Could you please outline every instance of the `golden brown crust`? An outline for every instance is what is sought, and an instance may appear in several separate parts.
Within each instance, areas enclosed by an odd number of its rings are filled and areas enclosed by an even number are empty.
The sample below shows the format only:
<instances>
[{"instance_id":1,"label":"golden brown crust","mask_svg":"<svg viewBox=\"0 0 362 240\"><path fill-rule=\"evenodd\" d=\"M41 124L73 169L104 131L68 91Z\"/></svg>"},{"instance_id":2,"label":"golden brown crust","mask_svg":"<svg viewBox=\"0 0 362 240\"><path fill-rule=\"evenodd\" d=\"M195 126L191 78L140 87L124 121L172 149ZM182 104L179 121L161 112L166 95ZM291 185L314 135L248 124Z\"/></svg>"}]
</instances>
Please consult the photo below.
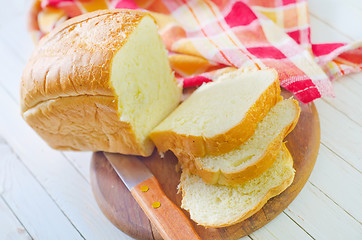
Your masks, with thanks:
<instances>
[{"instance_id":1,"label":"golden brown crust","mask_svg":"<svg viewBox=\"0 0 362 240\"><path fill-rule=\"evenodd\" d=\"M282 146L283 140L294 128L298 121L300 113L300 108L297 101L293 99L294 105L297 111L293 121L283 129L277 137L273 139L273 141L269 143L264 153L256 162L251 165L239 169L231 172L221 171L222 170L215 171L211 169L207 168L201 164L198 158L190 158L184 155L177 156L184 168L188 168L192 174L200 176L206 183L215 184L217 183L223 185L234 185L243 183L259 176L270 167L271 167L275 160Z\"/></svg>"},{"instance_id":2,"label":"golden brown crust","mask_svg":"<svg viewBox=\"0 0 362 240\"><path fill-rule=\"evenodd\" d=\"M140 147L131 125L120 121L116 110L117 108L115 98L110 96L76 96L74 97L67 97L46 101L27 111L22 115L28 124L53 148L61 150L70 150L93 151L96 149L100 151L117 152L147 156L151 154L150 150L146 151Z\"/></svg>"},{"instance_id":3,"label":"golden brown crust","mask_svg":"<svg viewBox=\"0 0 362 240\"><path fill-rule=\"evenodd\" d=\"M152 16L144 12L129 10L101 10L70 19L57 27L40 41L27 64L23 74L20 89L21 110L23 117L50 146L57 149L98 151L102 150L106 151L147 156L152 153L153 145L148 138L146 145L137 140L135 134L129 123L123 122L120 119L116 94L110 81L112 59L117 52L125 43L130 35L145 16Z\"/></svg>"},{"instance_id":4,"label":"golden brown crust","mask_svg":"<svg viewBox=\"0 0 362 240\"><path fill-rule=\"evenodd\" d=\"M268 191L262 198L255 207L242 215L225 223L219 224L199 224L205 227L214 227L216 228L229 226L237 223L241 222L250 217L260 210L267 202L270 199L280 194L291 185L294 179L295 174L294 170L291 175L280 185L272 188L268 190ZM289 163L292 165L293 160L291 155L284 143L282 146L282 150L280 151L284 151L288 156L287 158Z\"/></svg>"},{"instance_id":5,"label":"golden brown crust","mask_svg":"<svg viewBox=\"0 0 362 240\"><path fill-rule=\"evenodd\" d=\"M282 99L280 96L280 89L277 71L273 70L275 75L275 81L264 91L256 102L252 105L238 125L230 129L226 132L210 138L202 136L195 136L176 133L172 131L159 131L151 133L150 137L157 147L159 151L164 152L168 150L173 151L176 156L184 155L187 154L189 158L202 157L206 155L219 155L230 151L236 148L252 136L259 121L263 119L268 112L276 103Z\"/></svg>"},{"instance_id":6,"label":"golden brown crust","mask_svg":"<svg viewBox=\"0 0 362 240\"><path fill-rule=\"evenodd\" d=\"M51 33L42 38L33 53L26 66L22 76L21 89L21 107L23 112L39 103L62 96L93 95L111 96L115 94L111 84L109 84L110 66L113 55L120 49L145 15L149 15L143 12L127 10L102 10L83 15L70 19L54 29Z\"/></svg>"}]
</instances>

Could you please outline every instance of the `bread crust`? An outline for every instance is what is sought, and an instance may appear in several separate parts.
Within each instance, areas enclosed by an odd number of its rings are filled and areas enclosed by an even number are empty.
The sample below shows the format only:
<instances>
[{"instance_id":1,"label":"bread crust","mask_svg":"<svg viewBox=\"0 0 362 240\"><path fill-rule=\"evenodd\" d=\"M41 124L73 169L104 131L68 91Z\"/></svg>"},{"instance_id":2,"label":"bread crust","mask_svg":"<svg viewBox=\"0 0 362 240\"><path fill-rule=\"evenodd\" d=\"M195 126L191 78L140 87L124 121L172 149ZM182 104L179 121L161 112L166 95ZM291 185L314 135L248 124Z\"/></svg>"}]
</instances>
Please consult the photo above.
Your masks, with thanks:
<instances>
[{"instance_id":1,"label":"bread crust","mask_svg":"<svg viewBox=\"0 0 362 240\"><path fill-rule=\"evenodd\" d=\"M110 80L112 61L118 50L126 43L128 38L145 16L153 18L149 13L131 10L121 10L101 10L79 16L66 21L40 40L25 68L22 77L20 92L21 111L24 119L52 147L58 149L85 150L96 151L100 150L145 156L149 156L152 152L153 144L149 141L147 149L137 140L129 123L120 120L121 113L119 113L116 93ZM82 119L77 112L84 112L85 107L89 108L86 112L94 112L112 126L108 127L99 120ZM59 126L59 120L64 121L56 132L52 126ZM57 119L55 114L62 114L62 119ZM107 132L111 127L113 132ZM87 128L91 132L85 133ZM95 123L100 124L99 128ZM117 133L113 130L117 129Z\"/></svg>"},{"instance_id":2,"label":"bread crust","mask_svg":"<svg viewBox=\"0 0 362 240\"><path fill-rule=\"evenodd\" d=\"M297 123L300 115L300 108L297 100L292 100L297 111L293 121L282 130L279 135L270 142L266 148L263 155L253 164L233 171L223 171L221 170L215 171L202 165L198 158L190 158L182 154L177 156L183 167L184 168L188 168L192 174L198 175L200 177L207 183L211 184L230 185L235 185L240 184L255 178L261 175L265 171L272 166L276 158L282 147L283 143L283 139L293 130Z\"/></svg>"},{"instance_id":3,"label":"bread crust","mask_svg":"<svg viewBox=\"0 0 362 240\"><path fill-rule=\"evenodd\" d=\"M42 102L60 97L84 95L91 95L114 96L115 91L109 81L111 72L110 71L113 56L127 41L128 37L135 29L143 17L152 15L138 11L126 10L101 10L79 16L71 19L63 23L41 39L31 56L23 72L20 90L22 112Z\"/></svg>"},{"instance_id":4,"label":"bread crust","mask_svg":"<svg viewBox=\"0 0 362 240\"><path fill-rule=\"evenodd\" d=\"M260 210L267 202L270 199L280 194L287 188L291 185L294 179L295 174L294 170L291 175L280 185L270 189L269 190L253 209L234 219L226 223L217 225L204 225L202 226L209 227L224 227L232 225L241 222L246 219L250 217ZM293 159L289 151L285 145L284 143L281 151L285 151L285 153L287 153L288 157L288 161L292 166L293 164Z\"/></svg>"},{"instance_id":5,"label":"bread crust","mask_svg":"<svg viewBox=\"0 0 362 240\"><path fill-rule=\"evenodd\" d=\"M188 158L202 157L206 155L219 155L235 149L252 136L259 121L263 119L268 112L278 101L283 100L280 96L280 89L278 76L277 72L273 69L275 76L275 80L260 96L247 112L242 120L235 126L224 133L219 134L209 138L204 136L197 136L180 134L170 130L166 131L155 131L150 134L150 137L160 152L165 152L170 150L177 156L183 156L187 155Z\"/></svg>"},{"instance_id":6,"label":"bread crust","mask_svg":"<svg viewBox=\"0 0 362 240\"><path fill-rule=\"evenodd\" d=\"M153 143L144 144L149 147L143 148L137 140L131 125L129 123L120 121L117 111L117 103L113 96L86 96L64 97L46 101L24 112L23 116L26 121L52 148L61 150L92 151L96 150L100 151L117 152L130 154L147 156L152 153L153 147Z\"/></svg>"},{"instance_id":7,"label":"bread crust","mask_svg":"<svg viewBox=\"0 0 362 240\"><path fill-rule=\"evenodd\" d=\"M293 169L292 173L287 179L283 181L283 183L268 190L267 192L253 208L247 212L246 212L239 216L227 222L221 223L213 223L215 224L204 223L198 222L198 224L203 226L206 227L212 227L217 228L229 226L243 221L256 213L266 204L268 200L280 194L291 185L294 179L295 174L295 170ZM284 143L282 147L281 151L283 151L289 156L287 157L288 161L287 164L289 164L293 165L293 160L291 155ZM184 192L182 191L182 196L184 199ZM180 184L180 189L182 190L182 184L181 186Z\"/></svg>"}]
</instances>

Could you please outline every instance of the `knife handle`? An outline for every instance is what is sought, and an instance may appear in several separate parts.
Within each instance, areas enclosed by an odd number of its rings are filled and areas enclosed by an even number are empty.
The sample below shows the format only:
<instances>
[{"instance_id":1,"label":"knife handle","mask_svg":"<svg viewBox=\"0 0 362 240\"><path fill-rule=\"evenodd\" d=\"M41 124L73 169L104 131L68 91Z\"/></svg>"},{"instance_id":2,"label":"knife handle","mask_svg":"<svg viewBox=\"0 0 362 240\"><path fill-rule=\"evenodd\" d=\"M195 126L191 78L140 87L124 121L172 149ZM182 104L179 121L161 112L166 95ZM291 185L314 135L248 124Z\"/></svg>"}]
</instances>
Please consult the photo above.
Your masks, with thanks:
<instances>
[{"instance_id":1,"label":"knife handle","mask_svg":"<svg viewBox=\"0 0 362 240\"><path fill-rule=\"evenodd\" d=\"M179 208L166 196L156 178L153 176L137 185L130 190L135 199L151 221L156 227L158 231L165 240L182 240L186 239L191 240L196 239L200 239L189 220Z\"/></svg>"}]
</instances>

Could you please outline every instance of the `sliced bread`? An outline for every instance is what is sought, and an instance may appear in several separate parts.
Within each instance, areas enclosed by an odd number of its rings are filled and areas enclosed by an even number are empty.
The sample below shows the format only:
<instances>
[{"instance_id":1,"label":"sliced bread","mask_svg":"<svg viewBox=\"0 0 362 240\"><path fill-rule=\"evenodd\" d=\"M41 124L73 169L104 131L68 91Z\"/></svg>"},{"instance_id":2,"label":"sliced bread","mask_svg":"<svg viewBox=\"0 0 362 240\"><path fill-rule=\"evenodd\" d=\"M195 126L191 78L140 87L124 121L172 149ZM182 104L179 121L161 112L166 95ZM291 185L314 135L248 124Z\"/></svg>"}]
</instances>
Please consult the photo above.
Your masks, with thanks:
<instances>
[{"instance_id":1,"label":"sliced bread","mask_svg":"<svg viewBox=\"0 0 362 240\"><path fill-rule=\"evenodd\" d=\"M153 152L154 146L148 135L179 103L181 95L181 89L176 82L168 60L166 49L157 31L155 20L149 13L131 10L103 10L86 14L70 19L57 27L40 41L29 60L22 77L20 99L22 115L26 122L53 148L63 150L104 151L146 156Z\"/></svg>"},{"instance_id":2,"label":"sliced bread","mask_svg":"<svg viewBox=\"0 0 362 240\"><path fill-rule=\"evenodd\" d=\"M212 184L233 185L242 183L257 177L270 167L273 163L282 145L282 141L289 132L293 130L298 120L300 112L300 108L296 100L291 98L277 103L257 126L254 135L236 149L224 154L217 156L207 155L204 157L191 158L184 154L177 156L184 168L188 168L192 173L201 177L206 182Z\"/></svg>"},{"instance_id":3,"label":"sliced bread","mask_svg":"<svg viewBox=\"0 0 362 240\"><path fill-rule=\"evenodd\" d=\"M203 85L198 89L152 131L150 137L157 147L159 151L164 152L171 149L175 154L182 153L186 153L191 157L201 157L208 154L213 155L217 155L231 151L248 139L254 132L257 124L280 99L280 90L278 76L277 72L272 69L265 70L246 72L239 70L227 73L221 76L217 81Z\"/></svg>"},{"instance_id":4,"label":"sliced bread","mask_svg":"<svg viewBox=\"0 0 362 240\"><path fill-rule=\"evenodd\" d=\"M271 168L270 168L257 178L251 180L240 185L232 186L215 185L206 183L199 177L191 174L187 171L183 171L179 187L182 192L182 203L181 207L188 211L192 220L201 225L207 227L222 227L231 225L243 221L261 209L268 200L284 191L292 182L294 178L293 160L287 148L284 144L283 146Z\"/></svg>"}]
</instances>

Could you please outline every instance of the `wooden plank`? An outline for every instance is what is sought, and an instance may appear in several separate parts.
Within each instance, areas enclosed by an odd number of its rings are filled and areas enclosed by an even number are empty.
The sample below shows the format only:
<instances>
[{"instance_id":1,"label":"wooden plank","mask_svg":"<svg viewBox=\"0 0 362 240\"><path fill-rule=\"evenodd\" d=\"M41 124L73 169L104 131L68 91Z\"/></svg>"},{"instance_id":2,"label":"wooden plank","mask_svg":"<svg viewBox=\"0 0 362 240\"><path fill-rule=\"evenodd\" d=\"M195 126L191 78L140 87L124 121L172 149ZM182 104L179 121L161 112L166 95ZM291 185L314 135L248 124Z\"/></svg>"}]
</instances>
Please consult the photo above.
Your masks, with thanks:
<instances>
[{"instance_id":1,"label":"wooden plank","mask_svg":"<svg viewBox=\"0 0 362 240\"><path fill-rule=\"evenodd\" d=\"M63 153L66 157L83 176L89 183L90 180L90 165L93 152L83 152L67 151L63 151Z\"/></svg>"},{"instance_id":2,"label":"wooden plank","mask_svg":"<svg viewBox=\"0 0 362 240\"><path fill-rule=\"evenodd\" d=\"M18 220L11 211L1 196L0 197L0 239L18 240L19 239L31 239L31 237L27 231L24 227Z\"/></svg>"},{"instance_id":3,"label":"wooden plank","mask_svg":"<svg viewBox=\"0 0 362 240\"><path fill-rule=\"evenodd\" d=\"M322 100L319 99L314 102L319 113L321 128L321 142L325 144L329 149L333 149L333 152L342 158L351 165L359 171L362 171L362 160L361 162L362 150L361 146L362 138L362 130L361 126L352 121L342 113L333 108L333 107Z\"/></svg>"},{"instance_id":4,"label":"wooden plank","mask_svg":"<svg viewBox=\"0 0 362 240\"><path fill-rule=\"evenodd\" d=\"M0 138L0 152L2 157L0 159L0 190L2 198L7 202L9 206L19 219L33 238L40 239L50 239L56 236L63 239L82 239L82 237L72 224L62 212L47 193L24 166L6 143ZM17 234L26 236L24 228L14 225L7 229L8 234ZM0 235L7 233L0 230ZM0 225L0 229L5 225ZM35 213L41 213L40 216Z\"/></svg>"},{"instance_id":5,"label":"wooden plank","mask_svg":"<svg viewBox=\"0 0 362 240\"><path fill-rule=\"evenodd\" d=\"M353 73L355 74L351 74L345 75L339 79L332 83L339 83L349 90L351 92L354 94L359 94L362 89L362 73Z\"/></svg>"},{"instance_id":6,"label":"wooden plank","mask_svg":"<svg viewBox=\"0 0 362 240\"><path fill-rule=\"evenodd\" d=\"M11 95L14 100L18 103L19 101L19 86L22 73L25 63L20 58L20 57L15 55L11 48L9 48L0 38L0 51L3 56L7 56L0 58L0 75L1 73L0 83Z\"/></svg>"},{"instance_id":7,"label":"wooden plank","mask_svg":"<svg viewBox=\"0 0 362 240\"><path fill-rule=\"evenodd\" d=\"M338 111L344 114L348 118L356 123L357 125L362 126L362 117L361 98L362 86L357 85L349 78L343 77L333 82L336 98L323 98L323 100ZM358 73L357 77L359 77L362 82L362 73Z\"/></svg>"},{"instance_id":8,"label":"wooden plank","mask_svg":"<svg viewBox=\"0 0 362 240\"><path fill-rule=\"evenodd\" d=\"M1 58L0 61L1 70L2 78L0 78L0 83L10 94L13 99L19 104L19 86L22 73L26 61L16 54L13 49L8 47L6 43L0 39L0 52L7 56L7 58ZM64 154L72 163L77 169L87 180L89 183L89 173L91 153L80 153L64 152Z\"/></svg>"},{"instance_id":9,"label":"wooden plank","mask_svg":"<svg viewBox=\"0 0 362 240\"><path fill-rule=\"evenodd\" d=\"M359 8L357 9L362 12L362 1L358 0L338 0L338 4L347 4L355 8Z\"/></svg>"},{"instance_id":10,"label":"wooden plank","mask_svg":"<svg viewBox=\"0 0 362 240\"><path fill-rule=\"evenodd\" d=\"M314 1L308 1L308 6L309 12L322 21L328 25L354 40L362 39L362 32L359 25L362 21L362 12L360 9L353 6L349 4L344 4L338 0L316 0Z\"/></svg>"},{"instance_id":11,"label":"wooden plank","mask_svg":"<svg viewBox=\"0 0 362 240\"><path fill-rule=\"evenodd\" d=\"M345 77L350 79L351 81L347 82L353 84L356 88L357 89L358 89L362 87L362 81L359 73L355 73L357 74L352 74L345 76ZM352 85L350 88L354 88ZM359 88L356 87L358 86ZM355 90L357 91L359 90Z\"/></svg>"},{"instance_id":12,"label":"wooden plank","mask_svg":"<svg viewBox=\"0 0 362 240\"><path fill-rule=\"evenodd\" d=\"M16 54L13 49L8 47L6 43L0 39L0 52L7 56L7 58L1 58L0 60L1 72L2 78L0 78L0 85L2 85L16 102L19 103L19 86L23 68L24 70L25 61ZM91 153L79 153L68 151L70 152L64 152L64 154L72 163L83 176L89 181L89 174Z\"/></svg>"},{"instance_id":13,"label":"wooden plank","mask_svg":"<svg viewBox=\"0 0 362 240\"><path fill-rule=\"evenodd\" d=\"M15 0L11 1L7 1L6 3L6 7L4 6L0 8L0 22L1 20L0 28L0 30L2 26L8 24L10 18L11 19L12 19L21 15L24 15L25 17L25 13L29 8L32 1L26 0Z\"/></svg>"},{"instance_id":14,"label":"wooden plank","mask_svg":"<svg viewBox=\"0 0 362 240\"><path fill-rule=\"evenodd\" d=\"M309 17L311 29L311 39L312 43L316 43L337 42L350 42L352 41L351 37L345 35L334 28L330 25L322 21L317 17L310 13Z\"/></svg>"},{"instance_id":15,"label":"wooden plank","mask_svg":"<svg viewBox=\"0 0 362 240\"><path fill-rule=\"evenodd\" d=\"M73 224L82 234L86 239L114 239L127 238L124 234L113 226L102 214L95 201L89 184L64 157L60 152L50 149L26 124L21 118L19 112L19 107L1 87L0 90L0 101L8 103L3 106L3 111L8 114L0 116L0 132L12 148L22 160L24 164L33 174L39 182L41 182L44 188L54 200Z\"/></svg>"},{"instance_id":16,"label":"wooden plank","mask_svg":"<svg viewBox=\"0 0 362 240\"><path fill-rule=\"evenodd\" d=\"M318 160L316 163L315 168L309 180L312 184L324 193L349 214L354 217L357 221L362 222L362 209L360 205L355 203L361 202L362 196L362 174L341 159L323 145L321 145Z\"/></svg>"},{"instance_id":17,"label":"wooden plank","mask_svg":"<svg viewBox=\"0 0 362 240\"><path fill-rule=\"evenodd\" d=\"M305 231L301 228L290 218L289 218L287 214L283 212L277 217L269 223L262 228L251 234L250 237L255 240L275 239L278 240L301 239L305 240L312 239Z\"/></svg>"},{"instance_id":18,"label":"wooden plank","mask_svg":"<svg viewBox=\"0 0 362 240\"><path fill-rule=\"evenodd\" d=\"M319 190L308 182L295 200L285 211L290 216L315 239L362 239L362 231L361 224L354 219Z\"/></svg>"},{"instance_id":19,"label":"wooden plank","mask_svg":"<svg viewBox=\"0 0 362 240\"><path fill-rule=\"evenodd\" d=\"M27 29L27 23L28 11L30 6L33 1L23 0L19 0L15 1L8 1L9 7L7 6L2 8L3 14L0 18L2 24L0 24L0 38L8 44L8 47L12 48L23 60L27 60L29 57L34 47L34 43L32 42L31 37Z\"/></svg>"},{"instance_id":20,"label":"wooden plank","mask_svg":"<svg viewBox=\"0 0 362 240\"><path fill-rule=\"evenodd\" d=\"M11 48L17 55L21 57L22 61L28 60L34 48L34 44L31 39L30 35L26 28L26 19L22 14L20 17L12 18L11 17L12 21L10 23L2 25L0 28L0 39L7 44L8 48Z\"/></svg>"}]
</instances>

